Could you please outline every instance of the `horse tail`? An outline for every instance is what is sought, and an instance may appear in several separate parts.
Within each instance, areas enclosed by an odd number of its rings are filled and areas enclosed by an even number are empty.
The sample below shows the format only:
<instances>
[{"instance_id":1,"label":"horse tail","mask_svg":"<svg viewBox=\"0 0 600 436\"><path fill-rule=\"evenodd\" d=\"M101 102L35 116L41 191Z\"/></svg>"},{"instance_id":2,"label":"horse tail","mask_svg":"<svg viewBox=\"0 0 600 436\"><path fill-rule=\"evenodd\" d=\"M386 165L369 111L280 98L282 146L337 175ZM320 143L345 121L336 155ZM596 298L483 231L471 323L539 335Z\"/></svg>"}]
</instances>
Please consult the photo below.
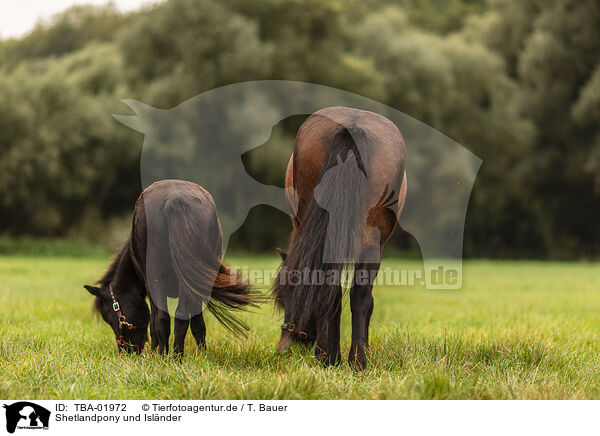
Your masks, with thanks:
<instances>
[{"instance_id":1,"label":"horse tail","mask_svg":"<svg viewBox=\"0 0 600 436\"><path fill-rule=\"evenodd\" d=\"M341 307L341 279L345 263L355 258L360 247L363 229L366 225L366 203L365 199L368 140L365 132L359 127L346 128L342 126L333 138L313 196L303 216L299 217L299 225L292 239L288 255L283 261L272 291L275 301L279 308L285 309L286 323L291 324L298 331L305 331L311 320L321 316L333 316ZM330 219L335 217L335 221L329 227ZM327 173L333 169L332 175Z\"/></svg>"},{"instance_id":2,"label":"horse tail","mask_svg":"<svg viewBox=\"0 0 600 436\"><path fill-rule=\"evenodd\" d=\"M177 199L171 199L166 205L169 246L173 268L178 280L180 288L195 308L201 310L203 304L223 326L235 335L245 335L250 328L229 311L234 310L243 310L255 305L257 301L257 294L251 290L249 284L240 277L237 272L222 264L219 250L209 248L200 229L204 228L199 221L201 214L195 213L187 202ZM213 226L220 232L217 218Z\"/></svg>"}]
</instances>

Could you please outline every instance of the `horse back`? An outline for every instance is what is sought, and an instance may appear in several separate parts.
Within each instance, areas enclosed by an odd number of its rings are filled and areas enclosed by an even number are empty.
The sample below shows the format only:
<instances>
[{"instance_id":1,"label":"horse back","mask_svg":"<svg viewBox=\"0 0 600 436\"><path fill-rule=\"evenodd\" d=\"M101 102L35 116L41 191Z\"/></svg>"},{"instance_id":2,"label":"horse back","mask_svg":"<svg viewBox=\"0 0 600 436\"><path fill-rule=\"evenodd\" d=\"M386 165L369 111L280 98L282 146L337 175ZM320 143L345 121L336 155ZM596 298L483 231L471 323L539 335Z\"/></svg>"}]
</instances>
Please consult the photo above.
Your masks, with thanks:
<instances>
[{"instance_id":1,"label":"horse back","mask_svg":"<svg viewBox=\"0 0 600 436\"><path fill-rule=\"evenodd\" d=\"M189 182L177 180L163 180L154 183L144 190L138 199L134 210L131 239L132 251L138 272L148 284L156 283L164 295L170 297L177 297L179 293L179 280L173 266L169 240L170 232L185 232L193 228L195 233L204 235L204 242L215 256L222 257L222 233L216 212L216 207L211 195L203 188L196 184ZM188 208L189 212L186 216L193 217L175 228L169 225L169 218L176 215L181 216L183 207Z\"/></svg>"},{"instance_id":2,"label":"horse back","mask_svg":"<svg viewBox=\"0 0 600 436\"><path fill-rule=\"evenodd\" d=\"M406 146L400 130L390 120L376 113L345 107L331 107L320 110L309 116L299 129L294 146L294 152L286 174L286 187L293 186L297 199L296 219L300 221L314 195L315 188L320 182L330 149L341 129L361 129L367 138L365 149L360 150L361 161L364 165L366 180L366 188L364 198L367 203L365 209L371 211L369 224L378 228L386 240L396 224L395 217L399 214L406 195L405 169L406 159ZM399 201L387 208L380 208L380 200L384 192L386 197L391 195ZM393 217L385 209L391 209L394 213Z\"/></svg>"}]
</instances>

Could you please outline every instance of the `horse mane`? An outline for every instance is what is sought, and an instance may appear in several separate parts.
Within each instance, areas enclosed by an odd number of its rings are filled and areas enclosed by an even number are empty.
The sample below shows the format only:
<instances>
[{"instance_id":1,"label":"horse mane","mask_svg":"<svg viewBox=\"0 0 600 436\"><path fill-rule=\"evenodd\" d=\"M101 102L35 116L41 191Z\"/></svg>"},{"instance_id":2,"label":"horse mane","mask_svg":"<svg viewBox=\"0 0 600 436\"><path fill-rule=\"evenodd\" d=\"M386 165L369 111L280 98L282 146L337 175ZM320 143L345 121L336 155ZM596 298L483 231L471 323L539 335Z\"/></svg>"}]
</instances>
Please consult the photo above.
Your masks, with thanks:
<instances>
[{"instance_id":1,"label":"horse mane","mask_svg":"<svg viewBox=\"0 0 600 436\"><path fill-rule=\"evenodd\" d=\"M106 287L113 281L114 281L119 267L123 261L130 255L130 246L131 234L126 241L122 245L114 256L109 267L99 280L94 283L102 287ZM92 310L95 314L100 314L100 310L102 303L100 297L96 296L93 303Z\"/></svg>"},{"instance_id":2,"label":"horse mane","mask_svg":"<svg viewBox=\"0 0 600 436\"><path fill-rule=\"evenodd\" d=\"M101 286L107 286L110 282L114 280L119 266L123 260L130 256L130 246L131 234L126 241L122 245L114 256L112 261L109 267L100 279L95 283Z\"/></svg>"}]
</instances>

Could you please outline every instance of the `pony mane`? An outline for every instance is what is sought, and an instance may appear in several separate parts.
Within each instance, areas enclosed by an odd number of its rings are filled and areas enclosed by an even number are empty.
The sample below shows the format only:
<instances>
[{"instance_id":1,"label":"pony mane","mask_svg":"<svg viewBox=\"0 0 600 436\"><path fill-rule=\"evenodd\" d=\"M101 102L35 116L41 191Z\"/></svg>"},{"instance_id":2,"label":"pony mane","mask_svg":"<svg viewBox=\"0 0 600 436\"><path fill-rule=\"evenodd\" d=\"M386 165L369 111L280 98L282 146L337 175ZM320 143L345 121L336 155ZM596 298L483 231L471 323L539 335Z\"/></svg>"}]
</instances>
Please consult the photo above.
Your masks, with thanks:
<instances>
[{"instance_id":1,"label":"pony mane","mask_svg":"<svg viewBox=\"0 0 600 436\"><path fill-rule=\"evenodd\" d=\"M124 259L129 255L129 251L130 241L131 235L122 245L114 256L112 261L110 265L106 271L99 280L94 283L102 287L107 286L115 279L119 266ZM100 316L101 311L102 301L100 297L96 296L94 299L92 307L92 312Z\"/></svg>"},{"instance_id":2,"label":"pony mane","mask_svg":"<svg viewBox=\"0 0 600 436\"><path fill-rule=\"evenodd\" d=\"M129 251L131 236L131 234L126 241L122 245L114 256L112 261L108 269L103 275L96 283L101 286L107 286L110 282L114 280L119 266L124 259L130 255Z\"/></svg>"}]
</instances>

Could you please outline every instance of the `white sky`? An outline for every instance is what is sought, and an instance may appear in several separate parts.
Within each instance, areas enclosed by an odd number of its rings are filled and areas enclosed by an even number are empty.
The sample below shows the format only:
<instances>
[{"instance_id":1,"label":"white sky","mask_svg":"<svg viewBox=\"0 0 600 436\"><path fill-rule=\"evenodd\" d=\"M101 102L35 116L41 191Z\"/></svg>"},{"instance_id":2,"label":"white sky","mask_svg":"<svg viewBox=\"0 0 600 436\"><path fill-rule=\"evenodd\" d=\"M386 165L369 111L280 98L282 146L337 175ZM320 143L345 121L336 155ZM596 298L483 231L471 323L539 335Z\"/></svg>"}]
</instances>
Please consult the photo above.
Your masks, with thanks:
<instances>
[{"instance_id":1,"label":"white sky","mask_svg":"<svg viewBox=\"0 0 600 436\"><path fill-rule=\"evenodd\" d=\"M47 18L76 4L89 4L102 5L110 2L107 0L0 0L0 39L22 36L33 28L38 20ZM154 3L158 0L112 0L120 11L127 11L139 8L145 4Z\"/></svg>"}]
</instances>

